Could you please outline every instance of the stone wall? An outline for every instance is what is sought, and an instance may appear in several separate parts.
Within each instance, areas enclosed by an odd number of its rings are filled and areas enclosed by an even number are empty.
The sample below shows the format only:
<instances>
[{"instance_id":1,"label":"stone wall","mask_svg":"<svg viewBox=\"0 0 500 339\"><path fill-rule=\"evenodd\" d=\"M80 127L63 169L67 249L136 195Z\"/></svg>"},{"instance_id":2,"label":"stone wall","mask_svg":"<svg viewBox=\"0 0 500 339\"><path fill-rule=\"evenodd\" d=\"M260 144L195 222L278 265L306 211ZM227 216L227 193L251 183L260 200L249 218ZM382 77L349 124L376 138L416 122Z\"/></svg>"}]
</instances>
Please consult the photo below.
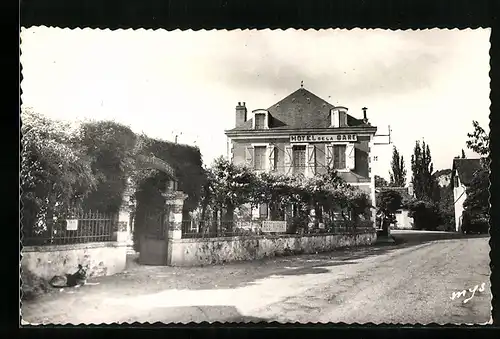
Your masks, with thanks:
<instances>
[{"instance_id":1,"label":"stone wall","mask_svg":"<svg viewBox=\"0 0 500 339\"><path fill-rule=\"evenodd\" d=\"M29 246L23 247L22 251L21 268L40 278L47 280L51 279L55 275L60 275L76 272L79 263L83 265L90 264L89 276L99 276L112 275L120 272L124 270L126 265L127 243L108 242L102 243L91 243L67 245L41 246Z\"/></svg>"},{"instance_id":2,"label":"stone wall","mask_svg":"<svg viewBox=\"0 0 500 339\"><path fill-rule=\"evenodd\" d=\"M351 246L370 245L376 241L376 230L368 232L352 234L294 235L256 236L197 239L170 239L168 245L171 250L171 259L168 265L177 266L192 266L210 264L219 264L233 261L252 260L281 255L289 255L307 253L326 252L339 248Z\"/></svg>"}]
</instances>

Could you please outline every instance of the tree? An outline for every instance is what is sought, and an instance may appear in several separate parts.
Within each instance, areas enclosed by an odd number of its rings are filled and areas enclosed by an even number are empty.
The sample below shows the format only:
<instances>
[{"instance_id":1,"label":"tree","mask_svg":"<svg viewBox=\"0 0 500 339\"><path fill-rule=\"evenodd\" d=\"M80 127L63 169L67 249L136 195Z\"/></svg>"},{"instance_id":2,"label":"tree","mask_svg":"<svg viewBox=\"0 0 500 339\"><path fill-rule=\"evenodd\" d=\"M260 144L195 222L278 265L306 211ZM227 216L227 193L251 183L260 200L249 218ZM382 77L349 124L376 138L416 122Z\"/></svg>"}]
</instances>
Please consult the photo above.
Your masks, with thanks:
<instances>
[{"instance_id":1,"label":"tree","mask_svg":"<svg viewBox=\"0 0 500 339\"><path fill-rule=\"evenodd\" d=\"M385 187L389 186L389 184L386 179L377 175L375 175L375 187Z\"/></svg>"},{"instance_id":2,"label":"tree","mask_svg":"<svg viewBox=\"0 0 500 339\"><path fill-rule=\"evenodd\" d=\"M489 136L483 128L479 124L477 121L473 121L473 125L474 131L466 135L470 138L466 143L467 147L482 156L489 157L490 147L490 140Z\"/></svg>"},{"instance_id":3,"label":"tree","mask_svg":"<svg viewBox=\"0 0 500 339\"><path fill-rule=\"evenodd\" d=\"M47 118L28 109L24 109L21 114L22 124L21 130L22 134L21 165L21 185L22 191L21 200L23 204L23 226L26 230L32 229L36 232L47 231L47 221L63 216L70 208L80 203L95 187L97 181L91 169L90 162L83 149L80 145L71 143L75 136L75 131L67 124Z\"/></svg>"},{"instance_id":4,"label":"tree","mask_svg":"<svg viewBox=\"0 0 500 339\"><path fill-rule=\"evenodd\" d=\"M412 179L412 183L414 187L415 196L419 200L437 201L440 199L437 195L437 183L435 179L432 175L433 171L433 167L430 149L428 145L424 141L421 146L419 141L416 141L414 149L414 153L411 158L411 166L413 174Z\"/></svg>"},{"instance_id":5,"label":"tree","mask_svg":"<svg viewBox=\"0 0 500 339\"><path fill-rule=\"evenodd\" d=\"M395 146L393 148L393 153L391 163L391 167L392 173L390 173L390 185L398 187L404 187L406 182L406 175L407 173L405 167L403 156L399 154L399 152Z\"/></svg>"},{"instance_id":6,"label":"tree","mask_svg":"<svg viewBox=\"0 0 500 339\"><path fill-rule=\"evenodd\" d=\"M403 199L400 193L394 190L387 189L377 194L377 207L385 213L387 214L391 214L395 213L398 209L400 209L402 205Z\"/></svg>"},{"instance_id":7,"label":"tree","mask_svg":"<svg viewBox=\"0 0 500 339\"><path fill-rule=\"evenodd\" d=\"M489 220L489 168L490 140L489 136L477 121L473 121L474 132L467 134L469 138L467 142L467 147L482 156L481 160L482 168L476 171L470 184L465 191L467 196L463 205L464 209L463 216L463 228L470 230L484 232L488 230Z\"/></svg>"},{"instance_id":8,"label":"tree","mask_svg":"<svg viewBox=\"0 0 500 339\"><path fill-rule=\"evenodd\" d=\"M383 233L386 235L388 234L388 230L389 224L391 219L395 219L395 212L402 207L403 201L402 195L398 192L394 190L388 189L389 190L384 190L377 194L376 198L378 211L383 212L385 216L385 220L381 220Z\"/></svg>"},{"instance_id":9,"label":"tree","mask_svg":"<svg viewBox=\"0 0 500 339\"><path fill-rule=\"evenodd\" d=\"M464 209L464 227L469 230L482 231L487 231L489 220L489 171L485 168L481 168L475 172L474 176L470 184L466 190L466 198L463 205Z\"/></svg>"},{"instance_id":10,"label":"tree","mask_svg":"<svg viewBox=\"0 0 500 339\"><path fill-rule=\"evenodd\" d=\"M232 231L234 216L234 212L236 208L246 203L251 202L252 193L257 182L255 174L247 168L242 166L238 166L226 160L222 156L215 160L213 165L210 169L212 172L209 177L212 181L209 186L211 190L210 195L212 198L212 204L215 209L225 211L224 220L227 231Z\"/></svg>"},{"instance_id":11,"label":"tree","mask_svg":"<svg viewBox=\"0 0 500 339\"><path fill-rule=\"evenodd\" d=\"M454 213L454 204L453 185L448 185L440 188L440 198L438 204L440 215L439 217L440 223L444 228L443 230L450 231L455 230L454 217L455 217Z\"/></svg>"}]
</instances>

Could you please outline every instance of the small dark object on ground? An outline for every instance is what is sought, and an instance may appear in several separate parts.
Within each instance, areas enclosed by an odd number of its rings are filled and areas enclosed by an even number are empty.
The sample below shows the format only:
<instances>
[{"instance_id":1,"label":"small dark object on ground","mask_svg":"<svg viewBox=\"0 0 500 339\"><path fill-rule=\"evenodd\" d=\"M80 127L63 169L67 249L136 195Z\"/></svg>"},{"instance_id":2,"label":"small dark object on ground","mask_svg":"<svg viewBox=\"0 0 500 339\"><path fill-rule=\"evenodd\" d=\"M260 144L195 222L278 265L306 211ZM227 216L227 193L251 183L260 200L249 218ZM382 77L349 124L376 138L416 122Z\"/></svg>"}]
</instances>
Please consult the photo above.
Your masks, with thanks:
<instances>
[{"instance_id":1,"label":"small dark object on ground","mask_svg":"<svg viewBox=\"0 0 500 339\"><path fill-rule=\"evenodd\" d=\"M88 265L83 266L79 263L77 272L70 274L66 274L62 276L54 276L48 283L53 287L59 288L66 287L72 287L84 285L88 276Z\"/></svg>"}]
</instances>

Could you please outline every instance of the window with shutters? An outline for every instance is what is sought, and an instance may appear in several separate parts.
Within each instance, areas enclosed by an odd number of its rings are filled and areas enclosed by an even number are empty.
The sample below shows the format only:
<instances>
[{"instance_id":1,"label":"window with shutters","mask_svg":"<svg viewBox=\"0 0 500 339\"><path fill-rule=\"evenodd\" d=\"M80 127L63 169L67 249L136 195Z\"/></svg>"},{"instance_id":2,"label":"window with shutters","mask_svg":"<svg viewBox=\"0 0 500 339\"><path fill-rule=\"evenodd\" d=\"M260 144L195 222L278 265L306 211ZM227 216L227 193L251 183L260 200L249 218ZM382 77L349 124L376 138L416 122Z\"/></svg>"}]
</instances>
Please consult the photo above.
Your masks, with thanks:
<instances>
[{"instance_id":1,"label":"window with shutters","mask_svg":"<svg viewBox=\"0 0 500 339\"><path fill-rule=\"evenodd\" d=\"M345 169L346 167L346 145L334 145L333 148L333 167L336 169Z\"/></svg>"},{"instance_id":2,"label":"window with shutters","mask_svg":"<svg viewBox=\"0 0 500 339\"><path fill-rule=\"evenodd\" d=\"M265 114L259 113L260 114L255 114L255 129L264 129L265 127Z\"/></svg>"},{"instance_id":3,"label":"window with shutters","mask_svg":"<svg viewBox=\"0 0 500 339\"><path fill-rule=\"evenodd\" d=\"M305 173L306 165L306 146L294 146L293 149L293 173L296 174L303 174Z\"/></svg>"},{"instance_id":4,"label":"window with shutters","mask_svg":"<svg viewBox=\"0 0 500 339\"><path fill-rule=\"evenodd\" d=\"M266 147L264 146L255 146L254 149L254 169L257 170L263 170L265 169L266 155Z\"/></svg>"}]
</instances>

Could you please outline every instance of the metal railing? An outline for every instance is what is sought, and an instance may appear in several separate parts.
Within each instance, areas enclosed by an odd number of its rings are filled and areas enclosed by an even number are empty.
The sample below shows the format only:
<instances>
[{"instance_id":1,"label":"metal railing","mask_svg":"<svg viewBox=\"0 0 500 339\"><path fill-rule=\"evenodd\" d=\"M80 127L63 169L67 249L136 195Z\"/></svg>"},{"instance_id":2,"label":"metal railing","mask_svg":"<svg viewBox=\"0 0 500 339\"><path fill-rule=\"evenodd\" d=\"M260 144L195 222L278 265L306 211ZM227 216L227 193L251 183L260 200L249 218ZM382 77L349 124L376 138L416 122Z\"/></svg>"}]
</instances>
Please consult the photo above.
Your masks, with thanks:
<instances>
[{"instance_id":1,"label":"metal railing","mask_svg":"<svg viewBox=\"0 0 500 339\"><path fill-rule=\"evenodd\" d=\"M21 222L23 227L22 230L23 237L22 242L24 246L41 246L58 245L75 244L95 242L104 242L113 241L113 234L118 228L118 215L111 213L104 213L97 211L71 211L62 217L33 220L23 218Z\"/></svg>"},{"instance_id":2,"label":"metal railing","mask_svg":"<svg viewBox=\"0 0 500 339\"><path fill-rule=\"evenodd\" d=\"M327 221L319 228L317 223L314 227L304 227L303 223L299 225L293 225L288 221L286 231L268 232L264 232L262 226L262 220L226 222L228 221L182 221L182 238L211 238L220 237L243 236L251 236L269 234L275 235L284 234L298 234L302 235L315 234L330 234L361 233L374 230L373 223L369 220L356 222L348 220L334 221Z\"/></svg>"}]
</instances>

